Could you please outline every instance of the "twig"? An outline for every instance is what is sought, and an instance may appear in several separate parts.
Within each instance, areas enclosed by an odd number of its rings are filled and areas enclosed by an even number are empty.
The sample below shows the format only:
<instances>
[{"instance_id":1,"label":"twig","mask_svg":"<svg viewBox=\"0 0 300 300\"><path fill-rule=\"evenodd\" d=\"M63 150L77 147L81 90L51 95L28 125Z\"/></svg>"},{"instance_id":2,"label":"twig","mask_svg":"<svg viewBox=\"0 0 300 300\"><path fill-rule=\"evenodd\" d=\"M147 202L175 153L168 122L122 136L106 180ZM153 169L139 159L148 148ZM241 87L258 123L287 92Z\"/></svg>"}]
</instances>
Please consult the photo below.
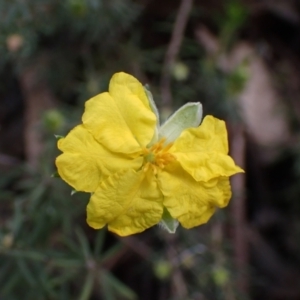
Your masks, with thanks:
<instances>
[{"instance_id":1,"label":"twig","mask_svg":"<svg viewBox=\"0 0 300 300\"><path fill-rule=\"evenodd\" d=\"M186 299L188 295L188 292L184 277L181 271L180 266L178 259L178 255L175 246L176 241L176 237L177 236L168 234L168 235L164 236L166 237L167 245L167 249L166 251L169 262L171 262L173 268L172 270L171 281L171 285L173 296L180 299Z\"/></svg>"},{"instance_id":2,"label":"twig","mask_svg":"<svg viewBox=\"0 0 300 300\"><path fill-rule=\"evenodd\" d=\"M245 187L245 174L237 174L231 179L233 194L232 204L233 230L233 238L235 257L237 270L239 274L238 287L243 293L248 294L249 285L247 276L248 254L248 241L246 231L246 210ZM232 129L231 150L231 154L234 160L241 168L245 169L245 150L246 144L244 131L242 126L235 125Z\"/></svg>"},{"instance_id":3,"label":"twig","mask_svg":"<svg viewBox=\"0 0 300 300\"><path fill-rule=\"evenodd\" d=\"M180 45L181 45L184 33L187 23L189 15L193 5L193 0L182 0L176 17L175 23L172 34L171 40L166 53L162 70L161 82L161 86L162 106L172 107L172 98L170 85L171 83L170 70L173 66L175 62L180 49Z\"/></svg>"},{"instance_id":4,"label":"twig","mask_svg":"<svg viewBox=\"0 0 300 300\"><path fill-rule=\"evenodd\" d=\"M134 237L127 237L123 238L119 238L120 244L121 242L124 246L117 254L113 256L102 265L107 269L110 270L121 261L125 257L132 254L132 253L136 254L146 261L151 262L151 259L153 256L152 248L151 250L144 241L139 240Z\"/></svg>"},{"instance_id":5,"label":"twig","mask_svg":"<svg viewBox=\"0 0 300 300\"><path fill-rule=\"evenodd\" d=\"M148 259L148 262L153 255L152 251L153 250L149 247L142 241L134 237L127 237L123 238L120 238L120 241L129 249L133 252L137 254L142 258L147 261Z\"/></svg>"},{"instance_id":6,"label":"twig","mask_svg":"<svg viewBox=\"0 0 300 300\"><path fill-rule=\"evenodd\" d=\"M224 242L224 225L222 221L220 219L216 218L215 222L212 223L210 236L211 234L211 248L214 258L214 263L212 267L213 269L217 270L221 270L225 268L226 268L227 258L223 248ZM234 291L234 287L231 281L230 281L225 284L220 284L219 287L221 289L223 297L224 300L234 300L236 299Z\"/></svg>"},{"instance_id":7,"label":"twig","mask_svg":"<svg viewBox=\"0 0 300 300\"><path fill-rule=\"evenodd\" d=\"M25 126L24 130L26 159L30 167L36 169L43 151L43 143L41 137L39 125L40 124L41 116L46 110L54 107L56 102L54 96L45 79L41 75L42 70L46 69L48 61L47 54L42 54L20 74L20 81L22 90L25 100Z\"/></svg>"}]
</instances>

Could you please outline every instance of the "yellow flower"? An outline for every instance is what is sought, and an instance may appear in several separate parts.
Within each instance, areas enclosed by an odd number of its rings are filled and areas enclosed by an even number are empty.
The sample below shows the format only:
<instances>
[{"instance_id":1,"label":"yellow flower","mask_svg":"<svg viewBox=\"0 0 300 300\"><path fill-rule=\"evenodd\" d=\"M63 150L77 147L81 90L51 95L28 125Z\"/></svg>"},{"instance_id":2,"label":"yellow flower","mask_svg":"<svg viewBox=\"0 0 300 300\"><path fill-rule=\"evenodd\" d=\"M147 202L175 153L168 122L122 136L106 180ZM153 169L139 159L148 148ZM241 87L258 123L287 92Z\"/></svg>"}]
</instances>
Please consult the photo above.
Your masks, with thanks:
<instances>
[{"instance_id":1,"label":"yellow flower","mask_svg":"<svg viewBox=\"0 0 300 300\"><path fill-rule=\"evenodd\" d=\"M57 157L56 164L60 177L76 190L92 193L87 209L87 223L96 230L108 224L109 230L123 236L141 232L163 220L171 232L176 230L178 220L184 228L190 228L207 222L214 212L216 207L223 207L227 205L231 195L229 176L242 171L228 155L227 131L224 122L208 115L200 125L202 110L201 104L197 103L187 104L176 113L163 125L159 125L158 114L150 94L144 88L139 81L130 75L123 73L117 73L111 79L108 92L102 93L87 101L82 119L82 124L77 126L64 138L59 139L58 147L63 153Z\"/></svg>"}]
</instances>

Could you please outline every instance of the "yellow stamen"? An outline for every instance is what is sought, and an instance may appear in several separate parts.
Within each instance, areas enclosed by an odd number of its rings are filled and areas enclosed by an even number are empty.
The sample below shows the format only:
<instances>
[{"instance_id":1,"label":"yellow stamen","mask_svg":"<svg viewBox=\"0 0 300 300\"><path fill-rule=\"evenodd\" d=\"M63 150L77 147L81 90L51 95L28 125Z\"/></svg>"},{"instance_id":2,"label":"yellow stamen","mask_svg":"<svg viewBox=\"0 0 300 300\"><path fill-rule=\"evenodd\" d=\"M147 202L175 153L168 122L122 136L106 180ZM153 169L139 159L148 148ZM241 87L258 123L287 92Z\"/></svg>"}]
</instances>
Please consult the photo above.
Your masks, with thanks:
<instances>
[{"instance_id":1,"label":"yellow stamen","mask_svg":"<svg viewBox=\"0 0 300 300\"><path fill-rule=\"evenodd\" d=\"M143 166L143 171L146 172L151 168L154 174L156 175L159 169L162 169L167 165L177 159L176 158L173 154L172 154L168 152L169 150L173 145L173 143L170 143L165 146L164 145L166 139L162 138L159 142L153 145L149 148L144 148L143 150L143 154L145 161L144 168Z\"/></svg>"}]
</instances>

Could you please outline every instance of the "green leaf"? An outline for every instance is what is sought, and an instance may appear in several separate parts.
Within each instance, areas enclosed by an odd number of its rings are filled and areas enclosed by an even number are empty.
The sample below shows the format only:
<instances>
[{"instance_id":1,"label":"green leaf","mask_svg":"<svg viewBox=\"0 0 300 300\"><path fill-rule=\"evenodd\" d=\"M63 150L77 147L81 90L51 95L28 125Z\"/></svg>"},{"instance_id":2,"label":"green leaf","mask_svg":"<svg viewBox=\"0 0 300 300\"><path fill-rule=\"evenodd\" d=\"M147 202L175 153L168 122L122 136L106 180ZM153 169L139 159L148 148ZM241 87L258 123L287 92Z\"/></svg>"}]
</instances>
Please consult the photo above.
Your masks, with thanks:
<instances>
[{"instance_id":1,"label":"green leaf","mask_svg":"<svg viewBox=\"0 0 300 300\"><path fill-rule=\"evenodd\" d=\"M100 254L101 254L104 243L106 232L106 230L98 230L95 241L94 251L94 255L96 256L100 256Z\"/></svg>"},{"instance_id":2,"label":"green leaf","mask_svg":"<svg viewBox=\"0 0 300 300\"><path fill-rule=\"evenodd\" d=\"M195 127L199 126L202 119L203 112L201 103L197 102L198 103L188 103L181 107L163 124L159 130L159 134L158 139L166 138L166 144L170 143L177 139L180 135L182 131L188 128Z\"/></svg>"},{"instance_id":3,"label":"green leaf","mask_svg":"<svg viewBox=\"0 0 300 300\"><path fill-rule=\"evenodd\" d=\"M94 282L94 277L92 273L89 273L87 276L85 281L83 285L83 288L79 297L79 300L89 300L91 296L93 290Z\"/></svg>"},{"instance_id":4,"label":"green leaf","mask_svg":"<svg viewBox=\"0 0 300 300\"><path fill-rule=\"evenodd\" d=\"M75 232L79 241L79 243L81 247L81 251L85 259L90 259L91 257L91 251L89 243L87 237L85 233L82 229L83 228L77 227L79 228L75 229Z\"/></svg>"},{"instance_id":5,"label":"green leaf","mask_svg":"<svg viewBox=\"0 0 300 300\"><path fill-rule=\"evenodd\" d=\"M31 287L35 287L37 284L36 279L29 267L27 263L21 258L20 258L16 260L17 266L18 264L18 269L20 273L21 275L22 273L23 278L28 284Z\"/></svg>"},{"instance_id":6,"label":"green leaf","mask_svg":"<svg viewBox=\"0 0 300 300\"><path fill-rule=\"evenodd\" d=\"M105 272L104 274L106 283L110 286L115 293L118 294L126 299L131 300L137 299L137 297L135 293L128 287L122 282L115 277L109 272Z\"/></svg>"},{"instance_id":7,"label":"green leaf","mask_svg":"<svg viewBox=\"0 0 300 300\"><path fill-rule=\"evenodd\" d=\"M118 253L123 249L123 245L119 243L117 243L117 244L109 248L106 252L101 255L101 259L102 263L104 263L109 260L116 256L117 256Z\"/></svg>"}]
</instances>

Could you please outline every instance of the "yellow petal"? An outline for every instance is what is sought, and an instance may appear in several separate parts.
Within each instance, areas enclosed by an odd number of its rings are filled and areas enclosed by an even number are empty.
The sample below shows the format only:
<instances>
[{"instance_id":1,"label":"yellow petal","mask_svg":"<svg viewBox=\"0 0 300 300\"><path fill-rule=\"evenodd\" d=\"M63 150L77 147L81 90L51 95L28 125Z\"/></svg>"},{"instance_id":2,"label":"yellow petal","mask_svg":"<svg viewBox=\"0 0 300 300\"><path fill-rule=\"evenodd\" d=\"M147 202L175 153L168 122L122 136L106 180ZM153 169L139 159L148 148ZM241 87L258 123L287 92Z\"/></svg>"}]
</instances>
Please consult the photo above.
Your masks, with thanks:
<instances>
[{"instance_id":1,"label":"yellow petal","mask_svg":"<svg viewBox=\"0 0 300 300\"><path fill-rule=\"evenodd\" d=\"M213 152L219 152L224 154L228 154L228 142L227 131L226 127L225 122L214 117L209 115L204 118L200 126L196 128L190 128L183 131L179 138L175 141L174 146L179 150L189 151L188 149L193 151L206 152L206 151Z\"/></svg>"},{"instance_id":2,"label":"yellow petal","mask_svg":"<svg viewBox=\"0 0 300 300\"><path fill-rule=\"evenodd\" d=\"M148 100L143 87L139 81L132 76L124 73L117 73L111 79L108 92L100 94L86 102L85 107L85 111L82 118L83 123L98 141L113 152L128 153L135 153L139 151L142 146L146 146L151 140L154 134L156 123L156 119L155 115L150 108Z\"/></svg>"},{"instance_id":3,"label":"yellow petal","mask_svg":"<svg viewBox=\"0 0 300 300\"><path fill-rule=\"evenodd\" d=\"M240 172L244 171L236 165L230 156L212 152L210 153L188 152L190 153L174 153L177 159L185 170L197 181L201 181L206 182L212 179L217 177L222 176L228 177Z\"/></svg>"},{"instance_id":4,"label":"yellow petal","mask_svg":"<svg viewBox=\"0 0 300 300\"><path fill-rule=\"evenodd\" d=\"M116 233L121 236L124 236L140 232L158 223L161 219L163 210L162 201L162 195L158 188L156 180L148 181L143 171L136 172L133 170L123 170L111 176L106 180L102 182L100 186L92 196L87 207L87 221L90 226L96 229L101 228L107 224L109 230Z\"/></svg>"},{"instance_id":5,"label":"yellow petal","mask_svg":"<svg viewBox=\"0 0 300 300\"><path fill-rule=\"evenodd\" d=\"M62 179L78 191L93 192L95 191L101 181L109 175L121 169L137 169L141 167L142 163L142 158L133 159L124 155L115 154L103 147L91 134L83 125L79 125L72 130L70 132L65 138L63 138L58 141L58 148L65 153L57 157L56 164L58 172Z\"/></svg>"},{"instance_id":6,"label":"yellow petal","mask_svg":"<svg viewBox=\"0 0 300 300\"><path fill-rule=\"evenodd\" d=\"M207 116L199 127L195 128L191 128L183 131L179 138L175 141L173 146L170 150L175 156L183 168L198 181L202 181L206 182L216 177L223 176L227 177L243 171L242 169L235 165L235 164L231 157L227 155L228 149L227 133L225 123L211 116Z\"/></svg>"},{"instance_id":7,"label":"yellow petal","mask_svg":"<svg viewBox=\"0 0 300 300\"><path fill-rule=\"evenodd\" d=\"M227 206L232 196L230 181L228 177L220 177L210 181L213 181L217 180L217 182L213 189L210 190L213 204L217 206L218 207L222 208Z\"/></svg>"},{"instance_id":8,"label":"yellow petal","mask_svg":"<svg viewBox=\"0 0 300 300\"><path fill-rule=\"evenodd\" d=\"M186 228L191 228L207 222L215 211L215 206L223 207L227 205L231 196L231 192L228 178L220 177L221 178L216 178L206 183L202 182L197 182L187 173L182 168L179 163L174 163L171 168L166 168L163 172L159 173L158 178L159 186L164 196L164 205L168 210L173 218L178 219L182 226Z\"/></svg>"}]
</instances>

